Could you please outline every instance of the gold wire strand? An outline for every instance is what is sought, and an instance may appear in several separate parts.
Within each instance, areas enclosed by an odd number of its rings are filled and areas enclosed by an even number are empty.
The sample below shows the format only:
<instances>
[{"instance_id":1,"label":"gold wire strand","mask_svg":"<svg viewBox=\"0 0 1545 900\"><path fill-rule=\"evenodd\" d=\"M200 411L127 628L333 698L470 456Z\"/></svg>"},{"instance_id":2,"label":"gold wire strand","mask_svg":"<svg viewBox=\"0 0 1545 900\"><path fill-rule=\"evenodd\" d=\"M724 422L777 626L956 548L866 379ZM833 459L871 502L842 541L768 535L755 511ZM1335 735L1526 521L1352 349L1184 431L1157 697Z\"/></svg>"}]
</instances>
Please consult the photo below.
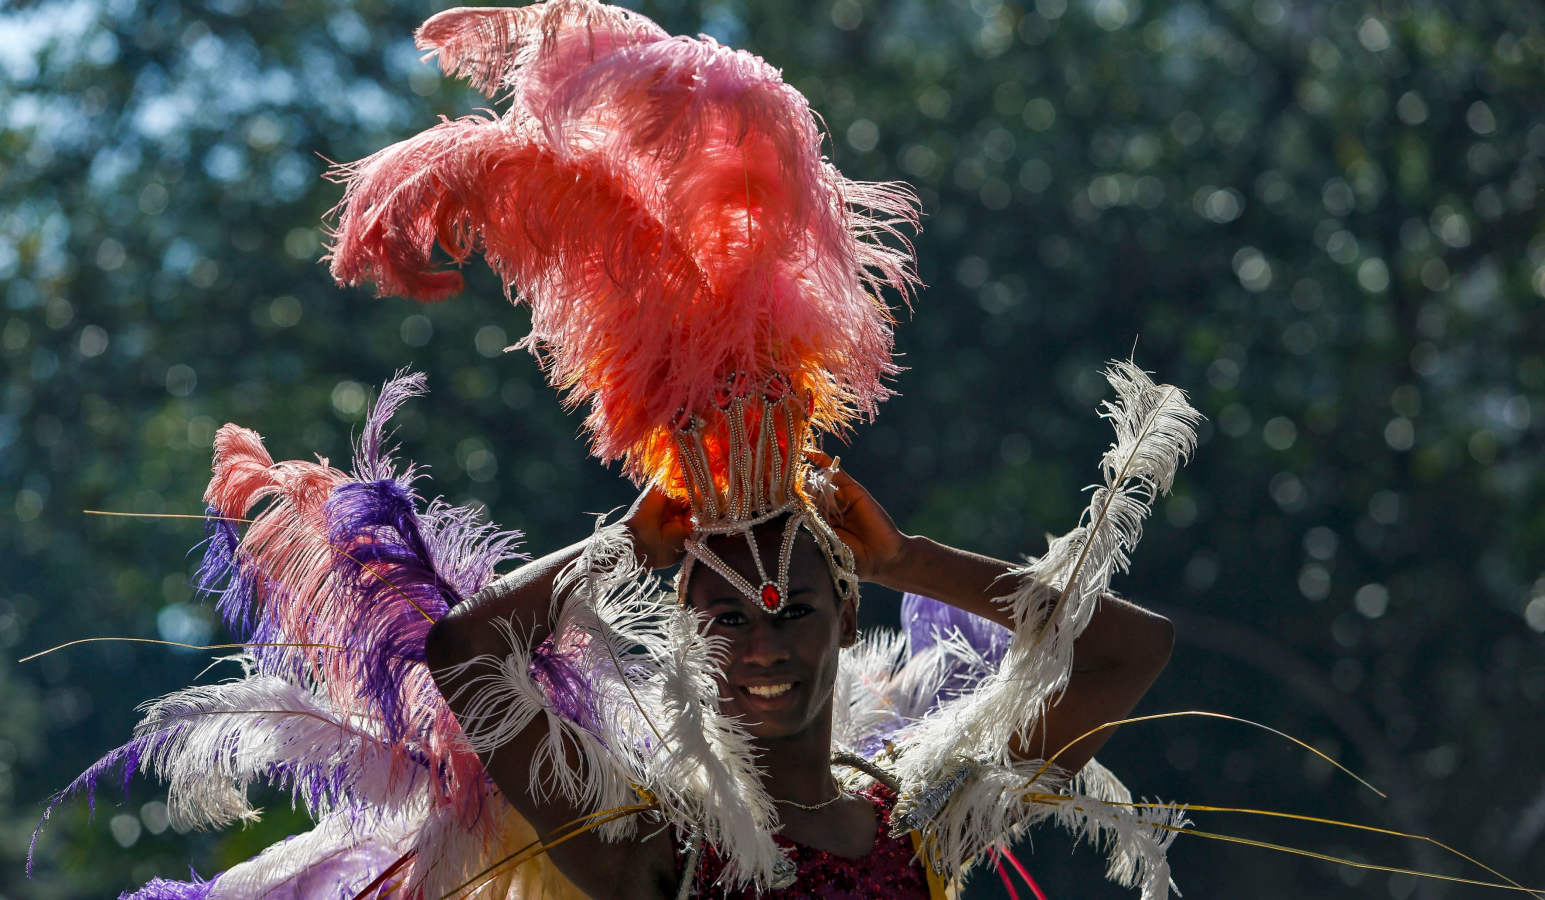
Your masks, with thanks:
<instances>
[{"instance_id":1,"label":"gold wire strand","mask_svg":"<svg viewBox=\"0 0 1545 900\"><path fill-rule=\"evenodd\" d=\"M1212 812L1250 814L1323 824L1427 842L1464 860L1482 869L1519 890L1525 891L1535 896L1541 896L1542 891L1526 888L1510 877L1473 857L1443 842L1428 836L1379 827L1320 817L1269 810L1193 805L1186 809L1204 812ZM1146 803L1131 803L1135 808L1160 807L1164 804Z\"/></svg>"},{"instance_id":2,"label":"gold wire strand","mask_svg":"<svg viewBox=\"0 0 1545 900\"><path fill-rule=\"evenodd\" d=\"M1535 897L1545 896L1545 891L1524 887L1481 864L1477 864L1511 883L1505 884L1404 868L1357 861L1314 851L1248 838L1159 823L1148 823L1150 827L1164 831L1281 852L1360 869L1427 878L1455 883L1527 893ZM1071 804L1073 798L1047 794L1042 796ZM1340 823L1329 820L1332 824L1345 824L1355 828L1362 827L1351 823ZM1070 807L1075 810L1088 811L1076 804ZM1187 809L1207 809L1204 807L1183 807ZM1413 838L1424 839L1420 836L1408 835ZM1294 818L1293 814L1279 814ZM1108 805L1134 805L1112 803ZM1172 808L1182 808L1177 804Z\"/></svg>"},{"instance_id":3,"label":"gold wire strand","mask_svg":"<svg viewBox=\"0 0 1545 900\"><path fill-rule=\"evenodd\" d=\"M29 655L18 660L18 664L25 663L38 658L76 645L95 642L131 642L180 647L197 650L233 649L259 647L318 648L347 652L363 652L358 649L323 643L283 642L254 642L240 643L196 644L167 640L121 636L98 636L72 640Z\"/></svg>"},{"instance_id":4,"label":"gold wire strand","mask_svg":"<svg viewBox=\"0 0 1545 900\"><path fill-rule=\"evenodd\" d=\"M653 808L653 804L642 803L629 806L612 808L579 816L561 825L550 833L547 839L538 838L489 865L446 893L441 895L437 900L447 900L472 885L466 896L471 896L500 874L496 870L507 868L513 869L547 852L566 841L617 819ZM474 885L483 876L489 876L484 882Z\"/></svg>"},{"instance_id":5,"label":"gold wire strand","mask_svg":"<svg viewBox=\"0 0 1545 900\"><path fill-rule=\"evenodd\" d=\"M229 521L250 524L256 520L250 518L206 515L197 514L153 513L98 510L93 509L83 509L82 514L110 517L135 518L184 519L211 520Z\"/></svg>"},{"instance_id":6,"label":"gold wire strand","mask_svg":"<svg viewBox=\"0 0 1545 900\"><path fill-rule=\"evenodd\" d=\"M299 530L311 537L316 538L331 551L351 561L392 589L430 623L435 621L416 601L379 571L334 545L313 530L305 530L302 526L279 523L271 523L273 527L289 530ZM190 519L232 522L251 525L258 523L256 518L213 515L144 513L84 509L83 514L113 517Z\"/></svg>"},{"instance_id":7,"label":"gold wire strand","mask_svg":"<svg viewBox=\"0 0 1545 900\"><path fill-rule=\"evenodd\" d=\"M1388 799L1387 795L1369 782L1333 758L1303 741L1284 732L1253 720L1227 714L1203 710L1188 710L1146 715L1107 722L1087 731L1065 744L1048 758L1030 780L1031 784L1042 777L1062 754L1081 741L1103 730L1125 725L1188 716L1219 719L1253 726L1281 737L1312 753L1352 778L1383 799Z\"/></svg>"},{"instance_id":8,"label":"gold wire strand","mask_svg":"<svg viewBox=\"0 0 1545 900\"><path fill-rule=\"evenodd\" d=\"M1514 888L1539 896L1539 891L1526 888L1503 873L1451 846L1428 836L1330 818L1271 810L1191 804L1100 800L1106 805L1141 809L1158 809L1182 812L1204 812L1244 814L1321 824L1425 842L1433 845L1470 863L1507 883ZM1072 798L1056 794L1032 792L1022 796L1027 801L1059 805L1070 802Z\"/></svg>"},{"instance_id":9,"label":"gold wire strand","mask_svg":"<svg viewBox=\"0 0 1545 900\"><path fill-rule=\"evenodd\" d=\"M1518 886L1391 866L1356 861L1318 852L1253 839L1159 824L1160 829L1198 837L1272 850L1361 869L1426 878L1454 883L1527 893L1540 898L1545 891Z\"/></svg>"}]
</instances>

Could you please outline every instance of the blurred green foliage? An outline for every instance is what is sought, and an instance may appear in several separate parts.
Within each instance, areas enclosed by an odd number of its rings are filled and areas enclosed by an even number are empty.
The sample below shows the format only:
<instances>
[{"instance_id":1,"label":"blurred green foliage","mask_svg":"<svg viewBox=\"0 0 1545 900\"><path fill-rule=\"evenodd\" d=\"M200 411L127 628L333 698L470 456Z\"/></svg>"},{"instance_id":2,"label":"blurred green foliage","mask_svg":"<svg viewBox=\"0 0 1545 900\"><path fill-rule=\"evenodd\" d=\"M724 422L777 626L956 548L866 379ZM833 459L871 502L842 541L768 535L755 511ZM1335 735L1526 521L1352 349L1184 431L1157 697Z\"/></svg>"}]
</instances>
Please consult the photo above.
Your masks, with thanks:
<instances>
[{"instance_id":1,"label":"blurred green foliage","mask_svg":"<svg viewBox=\"0 0 1545 900\"><path fill-rule=\"evenodd\" d=\"M1390 792L1384 802L1273 736L1211 721L1135 725L1105 755L1140 794L1334 816L1432 835L1471 851L1527 884L1545 886L1545 566L1545 314L1545 119L1545 8L1532 3L1185 0L787 0L775 3L662 0L641 7L675 32L704 31L770 58L826 118L832 159L852 177L911 181L930 216L917 245L927 289L900 330L900 394L843 457L909 528L995 555L1038 551L1042 532L1070 527L1107 436L1095 417L1101 361L1132 353L1210 415L1200 452L1151 526L1122 590L1175 618L1181 645L1144 711L1201 708L1248 716L1308 739ZM40 839L37 878L21 882L21 857L46 797L131 732L134 703L190 682L208 656L134 644L87 644L18 667L16 657L76 637L107 635L218 640L218 626L188 585L196 521L85 517L82 509L197 514L214 427L230 419L263 431L275 456L344 459L372 388L405 364L428 371L434 393L405 411L398 436L450 500L479 502L541 549L573 539L632 492L593 463L529 357L501 353L527 326L485 271L459 301L423 308L334 288L320 265L323 215L339 196L320 172L483 103L418 59L410 30L434 8L398 2L61 0L0 11L0 335L6 374L0 417L0 523L9 574L0 590L0 896L99 897L195 866L207 876L303 825L280 796L263 824L218 836L176 835L153 783L105 790L94 822L78 802L63 807ZM1183 838L1172 851L1177 883L1192 897L1462 897L1474 890ZM1196 815L1199 825L1380 863L1476 875L1428 846L1245 818ZM1052 897L1124 897L1100 884L1094 860L1042 835L1024 856ZM984 876L971 896L1002 892Z\"/></svg>"}]
</instances>

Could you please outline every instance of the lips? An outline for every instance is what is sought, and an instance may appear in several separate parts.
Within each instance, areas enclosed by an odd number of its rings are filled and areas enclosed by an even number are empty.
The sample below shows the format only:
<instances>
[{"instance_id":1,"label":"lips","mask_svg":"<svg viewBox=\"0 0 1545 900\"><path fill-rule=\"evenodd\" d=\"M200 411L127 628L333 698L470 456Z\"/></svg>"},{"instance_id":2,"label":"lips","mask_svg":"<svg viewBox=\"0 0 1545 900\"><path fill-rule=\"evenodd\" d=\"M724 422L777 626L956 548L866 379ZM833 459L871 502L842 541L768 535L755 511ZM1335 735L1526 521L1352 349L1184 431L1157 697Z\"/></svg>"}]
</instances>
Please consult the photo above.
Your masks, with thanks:
<instances>
[{"instance_id":1,"label":"lips","mask_svg":"<svg viewBox=\"0 0 1545 900\"><path fill-rule=\"evenodd\" d=\"M771 699L779 697L791 690L793 685L790 681L778 684L756 685L748 685L743 689L753 696L764 699Z\"/></svg>"},{"instance_id":2,"label":"lips","mask_svg":"<svg viewBox=\"0 0 1545 900\"><path fill-rule=\"evenodd\" d=\"M745 706L766 709L780 708L790 703L799 692L798 688L801 682L794 679L775 681L761 681L753 683L742 683L736 688L735 692L740 703Z\"/></svg>"}]
</instances>

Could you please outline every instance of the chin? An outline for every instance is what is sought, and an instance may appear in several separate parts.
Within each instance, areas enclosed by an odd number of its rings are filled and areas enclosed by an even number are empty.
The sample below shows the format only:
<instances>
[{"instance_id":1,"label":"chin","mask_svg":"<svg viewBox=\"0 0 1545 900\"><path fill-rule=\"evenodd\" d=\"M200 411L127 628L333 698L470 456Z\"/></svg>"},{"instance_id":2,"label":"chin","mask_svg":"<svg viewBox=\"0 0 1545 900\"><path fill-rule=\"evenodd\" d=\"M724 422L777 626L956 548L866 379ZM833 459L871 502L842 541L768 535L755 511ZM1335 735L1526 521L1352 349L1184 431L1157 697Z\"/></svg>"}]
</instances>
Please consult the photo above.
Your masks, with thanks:
<instances>
[{"instance_id":1,"label":"chin","mask_svg":"<svg viewBox=\"0 0 1545 900\"><path fill-rule=\"evenodd\" d=\"M740 720L743 729L751 738L759 740L772 740L788 738L796 735L806 730L810 725L809 721L787 722L772 720L756 721L742 714Z\"/></svg>"}]
</instances>

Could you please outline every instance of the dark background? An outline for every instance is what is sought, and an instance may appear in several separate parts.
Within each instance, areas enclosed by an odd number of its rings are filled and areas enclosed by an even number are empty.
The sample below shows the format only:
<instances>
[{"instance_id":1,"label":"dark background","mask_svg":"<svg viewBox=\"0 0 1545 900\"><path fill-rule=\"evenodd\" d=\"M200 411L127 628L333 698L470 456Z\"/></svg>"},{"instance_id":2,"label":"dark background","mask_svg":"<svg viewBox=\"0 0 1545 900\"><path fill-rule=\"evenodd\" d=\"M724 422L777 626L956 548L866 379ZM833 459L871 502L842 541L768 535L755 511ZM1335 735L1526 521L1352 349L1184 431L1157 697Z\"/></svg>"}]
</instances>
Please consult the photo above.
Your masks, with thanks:
<instances>
[{"instance_id":1,"label":"dark background","mask_svg":"<svg viewBox=\"0 0 1545 900\"><path fill-rule=\"evenodd\" d=\"M661 2L642 6L674 32L706 32L770 58L826 118L831 158L852 178L910 180L929 214L917 245L927 289L899 330L900 393L841 455L908 529L995 555L1040 552L1043 532L1071 528L1109 434L1095 416L1102 361L1132 353L1209 415L1198 454L1156 516L1120 590L1174 618L1180 636L1173 663L1141 711L1204 709L1246 716L1306 739L1389 792L1385 802L1281 739L1236 724L1184 719L1128 727L1102 756L1140 795L1337 817L1428 835L1473 853L1524 883L1545 888L1545 476L1545 300L1545 7L1531 2L1174 2L1159 0ZM167 830L159 785L108 786L91 822L82 801L63 806L40 840L36 879L20 876L27 839L48 795L131 732L135 703L189 683L211 654L121 643L83 645L19 666L18 657L75 637L114 635L218 641L220 628L187 586L197 522L86 517L82 509L198 514L214 428L229 419L261 430L277 458L322 454L342 465L372 389L403 364L428 372L433 393L402 413L400 438L450 500L480 502L539 550L572 541L632 490L593 462L528 355L500 353L528 327L484 270L461 299L428 308L333 287L319 263L322 215L340 196L321 171L485 103L419 60L408 35L439 6L404 3L81 0L24 4L0 13L0 553L0 897L107 897L156 875L211 874L306 825L276 796L262 824L212 836ZM1171 855L1187 898L1506 897L1183 836ZM1385 865L1485 876L1428 845L1292 822L1196 813L1197 826ZM1046 831L1022 855L1054 900L1132 896L1101 883L1098 856ZM875 624L892 619L892 600L875 594L864 607ZM986 873L969 896L1004 896Z\"/></svg>"}]
</instances>

